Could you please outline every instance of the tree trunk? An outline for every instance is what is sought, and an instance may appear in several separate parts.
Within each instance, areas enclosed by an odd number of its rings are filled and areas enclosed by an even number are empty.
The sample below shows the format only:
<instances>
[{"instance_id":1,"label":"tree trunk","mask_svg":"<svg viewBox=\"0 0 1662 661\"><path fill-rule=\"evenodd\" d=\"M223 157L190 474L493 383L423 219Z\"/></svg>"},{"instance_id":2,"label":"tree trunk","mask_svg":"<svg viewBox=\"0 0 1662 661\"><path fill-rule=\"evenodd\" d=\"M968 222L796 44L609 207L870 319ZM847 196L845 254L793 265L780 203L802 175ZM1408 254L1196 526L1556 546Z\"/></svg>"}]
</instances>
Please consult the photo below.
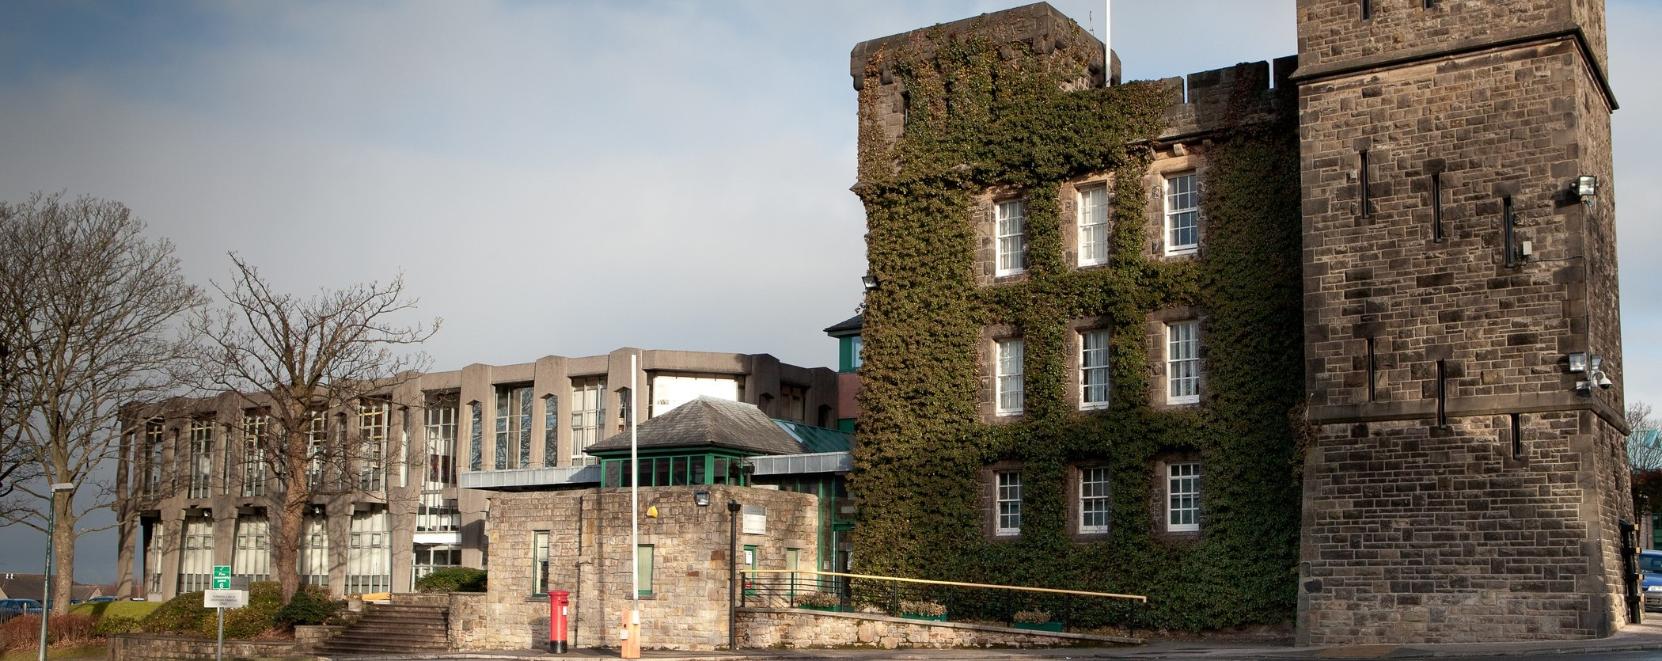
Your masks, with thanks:
<instances>
[{"instance_id":1,"label":"tree trunk","mask_svg":"<svg viewBox=\"0 0 1662 661\"><path fill-rule=\"evenodd\" d=\"M305 535L305 512L309 501L310 487L305 483L307 462L304 451L307 447L306 443L297 433L289 432L290 438L284 445L286 449L283 458L287 480L281 495L280 506L274 520L276 529L271 537L274 554L273 560L284 603L288 602L299 589L300 579L298 559L301 542ZM297 446L302 452L294 452Z\"/></svg>"},{"instance_id":2,"label":"tree trunk","mask_svg":"<svg viewBox=\"0 0 1662 661\"><path fill-rule=\"evenodd\" d=\"M53 531L53 573L51 589L52 614L62 614L67 612L72 593L76 536L75 526L77 522L70 505L70 493L56 493L53 498L53 507L56 511L56 522Z\"/></svg>"}]
</instances>

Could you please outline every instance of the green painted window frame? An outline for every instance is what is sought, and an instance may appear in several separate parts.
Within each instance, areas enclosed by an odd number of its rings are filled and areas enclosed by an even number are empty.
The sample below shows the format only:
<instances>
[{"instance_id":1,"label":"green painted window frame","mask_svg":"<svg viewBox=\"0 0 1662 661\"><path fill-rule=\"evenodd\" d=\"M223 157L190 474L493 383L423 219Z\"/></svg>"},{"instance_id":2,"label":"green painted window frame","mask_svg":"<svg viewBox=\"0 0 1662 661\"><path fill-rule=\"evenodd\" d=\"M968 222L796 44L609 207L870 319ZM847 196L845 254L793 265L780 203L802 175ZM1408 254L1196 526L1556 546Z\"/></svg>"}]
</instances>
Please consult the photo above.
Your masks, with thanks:
<instances>
[{"instance_id":1,"label":"green painted window frame","mask_svg":"<svg viewBox=\"0 0 1662 661\"><path fill-rule=\"evenodd\" d=\"M693 453L681 452L643 455L639 457L642 467L640 474L642 487L666 486L700 486L718 484L727 484L726 478L731 462L745 459L746 455L714 452ZM629 458L625 457L610 457L601 459L601 488L630 486ZM739 486L749 486L750 480L741 472L738 479Z\"/></svg>"}]
</instances>

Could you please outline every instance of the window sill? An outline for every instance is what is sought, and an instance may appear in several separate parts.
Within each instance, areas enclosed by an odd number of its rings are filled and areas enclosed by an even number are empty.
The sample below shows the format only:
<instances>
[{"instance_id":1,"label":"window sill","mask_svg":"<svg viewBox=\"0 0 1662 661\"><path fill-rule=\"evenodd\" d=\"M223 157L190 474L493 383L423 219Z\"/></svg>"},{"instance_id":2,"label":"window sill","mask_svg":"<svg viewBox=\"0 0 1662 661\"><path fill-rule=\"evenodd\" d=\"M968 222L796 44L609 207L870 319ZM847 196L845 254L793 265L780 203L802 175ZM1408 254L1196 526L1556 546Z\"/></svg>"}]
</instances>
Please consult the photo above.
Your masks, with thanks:
<instances>
[{"instance_id":1,"label":"window sill","mask_svg":"<svg viewBox=\"0 0 1662 661\"><path fill-rule=\"evenodd\" d=\"M1005 411L999 411L995 412L995 417L1003 419L1012 418L1017 418L1023 415L1024 411L1017 409L1019 410Z\"/></svg>"},{"instance_id":2,"label":"window sill","mask_svg":"<svg viewBox=\"0 0 1662 661\"><path fill-rule=\"evenodd\" d=\"M1078 411L1086 413L1107 411L1110 407L1110 404L1106 402L1102 403L1083 404L1079 406Z\"/></svg>"},{"instance_id":3,"label":"window sill","mask_svg":"<svg viewBox=\"0 0 1662 661\"><path fill-rule=\"evenodd\" d=\"M1181 406L1196 405L1200 403L1200 399L1198 395L1197 396L1193 396L1174 398L1168 398L1166 402L1167 406Z\"/></svg>"},{"instance_id":4,"label":"window sill","mask_svg":"<svg viewBox=\"0 0 1662 661\"><path fill-rule=\"evenodd\" d=\"M1164 257L1181 257L1192 256L1198 254L1198 246L1186 247L1166 250L1163 254Z\"/></svg>"},{"instance_id":5,"label":"window sill","mask_svg":"<svg viewBox=\"0 0 1662 661\"><path fill-rule=\"evenodd\" d=\"M1024 268L1023 270L1007 271L995 271L994 278L997 280L1009 279L1024 275L1028 272Z\"/></svg>"}]
</instances>

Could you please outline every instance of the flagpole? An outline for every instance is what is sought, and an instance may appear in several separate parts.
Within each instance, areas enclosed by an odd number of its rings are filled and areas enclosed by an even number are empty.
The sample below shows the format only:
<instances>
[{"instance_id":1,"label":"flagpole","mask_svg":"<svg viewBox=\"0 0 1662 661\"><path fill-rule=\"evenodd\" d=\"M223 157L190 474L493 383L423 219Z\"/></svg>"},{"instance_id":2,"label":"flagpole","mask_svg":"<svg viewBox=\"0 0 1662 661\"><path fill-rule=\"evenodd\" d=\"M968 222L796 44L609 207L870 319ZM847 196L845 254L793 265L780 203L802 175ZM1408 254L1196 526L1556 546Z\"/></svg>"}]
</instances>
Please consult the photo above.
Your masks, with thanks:
<instances>
[{"instance_id":1,"label":"flagpole","mask_svg":"<svg viewBox=\"0 0 1662 661\"><path fill-rule=\"evenodd\" d=\"M1111 47L1111 22L1112 0L1105 0L1103 40L1104 46L1104 87L1112 86L1112 65L1113 53Z\"/></svg>"}]
</instances>

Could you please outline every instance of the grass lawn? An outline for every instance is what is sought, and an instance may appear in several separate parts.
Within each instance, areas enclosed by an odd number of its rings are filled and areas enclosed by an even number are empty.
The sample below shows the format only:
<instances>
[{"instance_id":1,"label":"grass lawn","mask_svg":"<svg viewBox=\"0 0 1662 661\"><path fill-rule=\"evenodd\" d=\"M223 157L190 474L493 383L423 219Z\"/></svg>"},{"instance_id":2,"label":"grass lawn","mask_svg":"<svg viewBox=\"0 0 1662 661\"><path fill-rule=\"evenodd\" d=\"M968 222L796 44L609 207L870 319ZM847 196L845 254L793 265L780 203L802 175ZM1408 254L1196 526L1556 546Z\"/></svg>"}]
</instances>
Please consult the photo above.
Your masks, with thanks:
<instances>
[{"instance_id":1,"label":"grass lawn","mask_svg":"<svg viewBox=\"0 0 1662 661\"><path fill-rule=\"evenodd\" d=\"M48 650L48 658L60 661L91 661L106 658L108 647L104 642L85 646L60 648L52 648ZM31 661L37 658L37 651L34 649L6 653L0 656L0 661Z\"/></svg>"}]
</instances>

